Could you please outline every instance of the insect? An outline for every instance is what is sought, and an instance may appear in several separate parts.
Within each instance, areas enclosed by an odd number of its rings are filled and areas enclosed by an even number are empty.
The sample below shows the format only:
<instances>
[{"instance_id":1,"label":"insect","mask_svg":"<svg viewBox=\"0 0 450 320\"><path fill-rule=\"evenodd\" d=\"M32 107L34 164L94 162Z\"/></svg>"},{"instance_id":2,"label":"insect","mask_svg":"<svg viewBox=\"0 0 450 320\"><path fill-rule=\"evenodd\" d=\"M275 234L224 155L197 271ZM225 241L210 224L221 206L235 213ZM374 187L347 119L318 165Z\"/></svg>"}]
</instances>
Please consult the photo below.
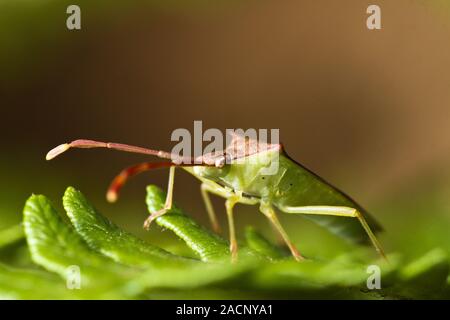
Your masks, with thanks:
<instances>
[{"instance_id":1,"label":"insect","mask_svg":"<svg viewBox=\"0 0 450 320\"><path fill-rule=\"evenodd\" d=\"M107 148L122 151L155 156L166 160L159 162L145 162L124 169L113 180L107 192L108 201L113 202L117 200L119 192L129 178L145 171L160 168L169 168L169 179L165 204L161 210L151 213L144 223L144 228L148 229L152 221L171 210L173 199L175 168L181 167L196 177L201 181L201 193L213 230L220 233L220 228L210 198L210 193L226 198L225 204L229 228L231 260L236 262L238 251L234 222L234 206L238 203L250 205L258 205L260 211L270 222L281 236L294 258L299 261L305 259L291 241L277 217L276 210L290 214L301 214L325 227L334 233L355 243L367 244L371 242L379 254L385 258L385 254L375 234L383 229L363 208L347 195L289 157L281 144L270 144L234 134L232 141L223 151L206 154L196 158L185 158L163 151L116 143L109 143L90 140L78 140L57 146L47 154L46 159L50 160L71 148ZM277 170L270 174L266 173L268 167L276 162Z\"/></svg>"}]
</instances>

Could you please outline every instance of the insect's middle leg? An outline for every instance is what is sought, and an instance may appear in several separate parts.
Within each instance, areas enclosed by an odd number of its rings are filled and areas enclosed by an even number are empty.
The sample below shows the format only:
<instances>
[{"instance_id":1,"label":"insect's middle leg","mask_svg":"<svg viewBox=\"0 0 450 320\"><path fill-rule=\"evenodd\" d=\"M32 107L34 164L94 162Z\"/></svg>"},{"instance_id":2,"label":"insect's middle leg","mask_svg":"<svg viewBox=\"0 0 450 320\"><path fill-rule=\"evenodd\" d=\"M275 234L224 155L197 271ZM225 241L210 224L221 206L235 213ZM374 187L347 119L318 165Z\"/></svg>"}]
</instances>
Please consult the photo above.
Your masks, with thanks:
<instances>
[{"instance_id":1,"label":"insect's middle leg","mask_svg":"<svg viewBox=\"0 0 450 320\"><path fill-rule=\"evenodd\" d=\"M202 193L205 192L212 193L216 195L220 196L226 199L226 203L225 203L227 214L229 226L230 242L230 249L232 257L232 261L236 261L238 249L235 231L233 209L236 203L248 204L249 205L254 205L258 203L259 199L250 198L242 196L242 193L237 193L227 188L225 188L213 182L207 180L203 180L202 189ZM205 202L206 204L209 202Z\"/></svg>"},{"instance_id":2,"label":"insect's middle leg","mask_svg":"<svg viewBox=\"0 0 450 320\"><path fill-rule=\"evenodd\" d=\"M168 187L166 199L164 206L162 209L152 213L146 220L144 223L144 227L145 229L149 229L151 222L155 219L163 215L172 208L173 198L174 177L175 175L175 166L172 166L171 168L170 166Z\"/></svg>"},{"instance_id":3,"label":"insect's middle leg","mask_svg":"<svg viewBox=\"0 0 450 320\"><path fill-rule=\"evenodd\" d=\"M214 232L218 233L222 232L219 224L217 218L215 211L213 207L210 199L209 192L210 192L207 184L202 182L201 187L201 193L207 212Z\"/></svg>"},{"instance_id":4,"label":"insect's middle leg","mask_svg":"<svg viewBox=\"0 0 450 320\"><path fill-rule=\"evenodd\" d=\"M236 263L237 259L238 247L236 238L234 220L233 213L233 209L236 203L239 201L240 197L238 196L235 196L228 198L225 203L227 214L229 226L230 247L231 257L231 261Z\"/></svg>"},{"instance_id":5,"label":"insect's middle leg","mask_svg":"<svg viewBox=\"0 0 450 320\"><path fill-rule=\"evenodd\" d=\"M270 221L275 228L279 233L290 250L292 255L293 256L295 260L300 261L304 259L304 257L300 254L298 250L289 238L286 232L279 221L277 216L274 210L271 206L267 204L261 203L260 210Z\"/></svg>"}]
</instances>

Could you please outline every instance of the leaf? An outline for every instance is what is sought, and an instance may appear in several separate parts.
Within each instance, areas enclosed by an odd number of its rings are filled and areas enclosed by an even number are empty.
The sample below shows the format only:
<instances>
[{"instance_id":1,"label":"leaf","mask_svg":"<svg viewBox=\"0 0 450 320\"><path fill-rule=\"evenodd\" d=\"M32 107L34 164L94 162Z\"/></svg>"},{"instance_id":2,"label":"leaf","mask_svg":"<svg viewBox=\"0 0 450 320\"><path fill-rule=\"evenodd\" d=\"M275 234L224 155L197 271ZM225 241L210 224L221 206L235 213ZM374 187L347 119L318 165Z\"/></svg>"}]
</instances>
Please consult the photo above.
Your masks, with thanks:
<instances>
[{"instance_id":1,"label":"leaf","mask_svg":"<svg viewBox=\"0 0 450 320\"><path fill-rule=\"evenodd\" d=\"M89 287L98 289L98 291L106 290L105 287L115 287L119 285L124 281L130 280L136 272L132 269L121 265L115 264L109 259L91 250L82 239L74 230L64 223L47 198L41 195L32 195L26 202L24 210L24 228L31 256L34 262L48 270L59 274L62 278L66 279L69 274L70 267L77 266L80 268L83 287Z\"/></svg>"},{"instance_id":2,"label":"leaf","mask_svg":"<svg viewBox=\"0 0 450 320\"><path fill-rule=\"evenodd\" d=\"M401 270L401 274L402 278L406 281L412 281L416 282L425 281L428 286L432 282L445 283L449 270L449 265L448 256L446 252L440 248L436 248L418 259L412 262L406 266Z\"/></svg>"},{"instance_id":3,"label":"leaf","mask_svg":"<svg viewBox=\"0 0 450 320\"><path fill-rule=\"evenodd\" d=\"M280 259L285 258L288 256L286 251L283 250L270 242L259 233L252 227L247 227L246 232L246 238L248 246L252 249L272 259Z\"/></svg>"},{"instance_id":4,"label":"leaf","mask_svg":"<svg viewBox=\"0 0 450 320\"><path fill-rule=\"evenodd\" d=\"M174 205L172 209L167 213L155 220L158 225L172 231L188 245L188 247L198 254L203 261L222 261L228 257L229 257L229 252L228 243L223 239L202 227L184 213L181 209ZM147 187L147 194L146 201L149 212L154 212L163 208L165 200L165 195L163 191L156 186L152 185Z\"/></svg>"},{"instance_id":5,"label":"leaf","mask_svg":"<svg viewBox=\"0 0 450 320\"><path fill-rule=\"evenodd\" d=\"M182 259L158 247L152 245L120 229L114 224L96 211L88 202L82 193L72 187L68 187L63 197L63 205L72 223L77 231L91 248L121 263L134 266L150 266L159 265L173 261L181 261Z\"/></svg>"},{"instance_id":6,"label":"leaf","mask_svg":"<svg viewBox=\"0 0 450 320\"><path fill-rule=\"evenodd\" d=\"M0 299L56 299L69 298L73 299L77 297L76 291L68 290L63 280L56 275L39 270L31 270L12 268L2 264L0 264Z\"/></svg>"},{"instance_id":7,"label":"leaf","mask_svg":"<svg viewBox=\"0 0 450 320\"><path fill-rule=\"evenodd\" d=\"M107 228L98 236L96 228L90 229L82 229L82 235L89 238L91 246L95 241L95 247L100 251L113 256L120 260L142 266L156 257L152 255L156 252L164 257L153 268L139 269L131 268L116 263L103 255L99 252L93 251L78 233L63 222L50 203L48 199L43 196L33 196L27 201L24 211L24 221L26 234L33 260L47 269L57 273L67 279L67 269L73 265L79 266L84 280L83 287L88 287L90 295L94 290L100 297L129 297L136 296L151 288L157 287L162 288L194 288L200 286L223 281L236 276L248 269L249 264L242 264L235 266L196 264L192 261L173 256L156 247L149 245L150 251L145 251L144 244L139 242L134 236L127 234L125 238L115 239L124 241L114 241L114 237L121 234L111 222L97 213L79 191L69 188L65 198L65 204L79 229L89 223L98 223ZM144 253L135 253L126 251L135 248L140 248ZM129 242L131 247L126 247Z\"/></svg>"},{"instance_id":8,"label":"leaf","mask_svg":"<svg viewBox=\"0 0 450 320\"><path fill-rule=\"evenodd\" d=\"M24 209L24 231L33 262L49 271L15 268L0 264L0 298L31 299L53 298L66 299L124 299L146 297L185 297L190 291L201 297L207 297L210 292L231 297L236 293L243 297L282 298L355 298L362 299L447 297L450 293L448 280L449 266L445 250L437 249L403 267L398 257L390 258L389 264L378 261L370 262L381 268L382 290L369 290L366 285L368 263L349 252L330 260L309 260L298 262L284 255L283 251L268 241L252 228L247 228L246 236L249 247L241 246L238 263L230 264L227 241L203 228L177 207L158 219L156 223L171 230L188 244L204 261L179 257L144 241L122 230L94 209L82 193L70 187L65 192L63 203L73 227L63 221L46 197L34 195L29 198ZM157 210L163 206L166 194L156 187L149 185L147 200L149 211ZM68 269L72 265L78 266L81 272L81 290L70 290L65 286L69 278ZM4 243L11 243L15 236L9 236ZM42 287L41 291L29 290L37 286ZM271 257L269 261L260 257Z\"/></svg>"},{"instance_id":9,"label":"leaf","mask_svg":"<svg viewBox=\"0 0 450 320\"><path fill-rule=\"evenodd\" d=\"M362 265L343 263L340 260L328 262L312 261L304 261L300 263L293 261L289 261L279 262L262 269L255 274L255 284L261 287L276 289L321 289L332 286L356 286L365 282L367 278L366 266Z\"/></svg>"},{"instance_id":10,"label":"leaf","mask_svg":"<svg viewBox=\"0 0 450 320\"><path fill-rule=\"evenodd\" d=\"M172 210L154 220L158 225L172 231L188 245L195 253L199 255L202 261L209 262L230 261L230 254L228 242L219 236L201 226L179 208L173 204ZM165 201L166 194L157 186L151 185L147 187L147 194L146 201L148 209L150 213L157 211L163 208ZM239 245L239 260L250 259L261 259L268 258L251 249L244 245Z\"/></svg>"},{"instance_id":11,"label":"leaf","mask_svg":"<svg viewBox=\"0 0 450 320\"><path fill-rule=\"evenodd\" d=\"M404 282L408 283L411 286L420 290L420 291L427 290L435 291L445 287L449 273L449 261L447 252L439 248L436 248L418 259L412 262L400 270L400 276Z\"/></svg>"},{"instance_id":12,"label":"leaf","mask_svg":"<svg viewBox=\"0 0 450 320\"><path fill-rule=\"evenodd\" d=\"M17 242L20 240L24 239L24 234L22 225L16 225L9 228L0 231L0 249L4 247L8 246Z\"/></svg>"},{"instance_id":13,"label":"leaf","mask_svg":"<svg viewBox=\"0 0 450 320\"><path fill-rule=\"evenodd\" d=\"M137 293L152 287L195 287L223 280L236 275L246 269L243 265L227 268L219 267L215 265L202 265L194 264L195 261L175 256L132 235L123 231L106 218L97 212L89 203L81 192L69 187L66 191L63 198L64 207L76 230L88 244L92 248L121 263L137 266L150 266L154 267L136 278L130 284Z\"/></svg>"}]
</instances>

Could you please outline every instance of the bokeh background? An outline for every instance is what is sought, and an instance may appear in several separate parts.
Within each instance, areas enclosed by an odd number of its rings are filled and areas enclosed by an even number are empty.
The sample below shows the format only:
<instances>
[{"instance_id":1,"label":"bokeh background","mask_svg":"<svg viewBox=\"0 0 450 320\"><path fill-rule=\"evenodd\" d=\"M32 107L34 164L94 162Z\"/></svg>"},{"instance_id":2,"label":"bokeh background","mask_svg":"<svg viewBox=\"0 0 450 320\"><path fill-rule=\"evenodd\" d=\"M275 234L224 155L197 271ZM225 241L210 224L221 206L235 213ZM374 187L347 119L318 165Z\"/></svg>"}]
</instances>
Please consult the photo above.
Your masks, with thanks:
<instances>
[{"instance_id":1,"label":"bokeh background","mask_svg":"<svg viewBox=\"0 0 450 320\"><path fill-rule=\"evenodd\" d=\"M111 178L124 167L148 159L142 156L103 150L88 151L76 150L50 162L44 160L45 153L56 145L79 137L120 142L171 150L170 133L177 128L193 129L193 120L202 120L205 128L279 128L282 141L291 156L350 194L378 218L387 231L380 237L388 250L410 254L422 253L436 247L450 248L450 17L450 6L446 0L346 1L318 0L303 1L245 0L223 1L30 1L0 1L0 80L1 140L0 229L20 222L24 201L32 193L47 194L60 209L60 198L69 184L83 191L101 211L123 228L154 242L177 243L174 237L155 228L149 232L142 231L142 223L147 215L144 202L145 184L166 185L167 170L143 174L126 185L119 203L107 204L104 195ZM300 248L311 254L333 255L337 248L354 248L301 218L283 215L282 220ZM176 177L175 200L197 219L208 225L196 179L181 171ZM271 229L255 208L238 206L236 219L240 232L248 224L256 225L269 234ZM366 8L374 2L382 9L382 30L369 31L366 27ZM79 32L66 29L66 8L70 3L81 6L82 28ZM221 221L226 222L222 199L213 199Z\"/></svg>"}]
</instances>

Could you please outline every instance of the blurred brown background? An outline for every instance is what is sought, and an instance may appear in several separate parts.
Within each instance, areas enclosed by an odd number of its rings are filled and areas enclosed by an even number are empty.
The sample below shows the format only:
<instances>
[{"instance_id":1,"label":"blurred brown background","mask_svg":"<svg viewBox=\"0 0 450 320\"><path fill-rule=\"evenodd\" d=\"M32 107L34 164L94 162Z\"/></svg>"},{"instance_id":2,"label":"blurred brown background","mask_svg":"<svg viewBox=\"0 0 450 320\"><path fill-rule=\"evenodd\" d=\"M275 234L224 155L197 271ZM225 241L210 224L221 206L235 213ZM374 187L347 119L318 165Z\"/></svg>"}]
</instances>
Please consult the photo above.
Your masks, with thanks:
<instances>
[{"instance_id":1,"label":"blurred brown background","mask_svg":"<svg viewBox=\"0 0 450 320\"><path fill-rule=\"evenodd\" d=\"M102 197L110 180L122 167L147 159L141 156L104 151L74 151L52 162L45 162L44 155L52 146L77 138L88 138L129 143L157 148L171 149L170 134L175 128L193 128L193 120L203 120L204 128L279 128L282 141L290 155L340 187L368 206L405 185L421 183L419 177L432 171L448 179L450 152L450 8L446 1L349 1L304 1L243 0L227 2L194 1L190 4L178 2L160 3L131 1L120 5L102 1L50 1L37 4L11 2L2 6L0 74L3 191L1 197L3 211L14 211L14 217L2 221L19 220L23 200L32 192L47 194L57 200L67 185L76 185L92 198L98 197L98 207L117 212L135 206L140 213L131 213L123 220L138 226L144 215L143 185L153 181L164 187L167 173L162 171L140 177L126 188L121 201L114 207L106 204ZM177 176L175 197L193 211L203 211L196 180L182 173ZM82 15L82 31L68 31L65 26L67 4L80 4ZM369 31L366 27L366 8L372 3L380 6L382 11L382 30Z\"/></svg>"}]
</instances>

